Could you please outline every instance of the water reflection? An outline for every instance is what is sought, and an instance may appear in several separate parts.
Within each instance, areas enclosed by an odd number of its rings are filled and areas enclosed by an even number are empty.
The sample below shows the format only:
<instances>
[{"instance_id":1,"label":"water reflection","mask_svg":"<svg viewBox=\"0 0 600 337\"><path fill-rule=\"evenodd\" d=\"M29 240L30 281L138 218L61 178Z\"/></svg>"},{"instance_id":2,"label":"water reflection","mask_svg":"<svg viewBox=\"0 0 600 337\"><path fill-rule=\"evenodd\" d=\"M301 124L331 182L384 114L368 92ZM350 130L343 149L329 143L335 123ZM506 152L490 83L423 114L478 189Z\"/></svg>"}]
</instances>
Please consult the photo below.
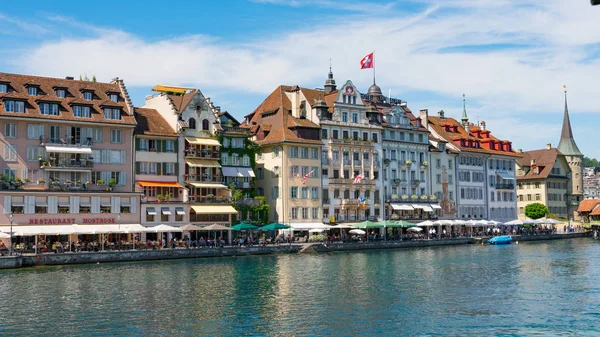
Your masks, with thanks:
<instances>
[{"instance_id":1,"label":"water reflection","mask_svg":"<svg viewBox=\"0 0 600 337\"><path fill-rule=\"evenodd\" d=\"M599 242L588 239L572 240L493 247L472 245L466 246L307 255L288 255L35 268L0 272L0 310L5 313L0 320L0 335L117 335L121 336L160 335L228 336L251 335L315 336L432 335L598 335L600 330L595 322L600 318L600 268L594 262L600 258Z\"/></svg>"}]
</instances>

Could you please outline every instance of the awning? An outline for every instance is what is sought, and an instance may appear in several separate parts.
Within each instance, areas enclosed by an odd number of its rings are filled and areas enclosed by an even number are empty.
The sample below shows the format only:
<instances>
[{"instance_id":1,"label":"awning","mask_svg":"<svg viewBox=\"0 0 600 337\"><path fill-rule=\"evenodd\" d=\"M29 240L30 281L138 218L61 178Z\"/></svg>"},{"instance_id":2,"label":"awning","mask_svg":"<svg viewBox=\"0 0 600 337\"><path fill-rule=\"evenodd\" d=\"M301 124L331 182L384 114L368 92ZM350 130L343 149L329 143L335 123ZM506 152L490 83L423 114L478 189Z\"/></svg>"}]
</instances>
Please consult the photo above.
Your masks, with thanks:
<instances>
[{"instance_id":1,"label":"awning","mask_svg":"<svg viewBox=\"0 0 600 337\"><path fill-rule=\"evenodd\" d=\"M424 206L422 205L416 204L412 204L412 207L416 209L424 209Z\"/></svg>"},{"instance_id":2,"label":"awning","mask_svg":"<svg viewBox=\"0 0 600 337\"><path fill-rule=\"evenodd\" d=\"M221 167L223 176L231 177L235 177L238 176L238 172L236 168L234 167Z\"/></svg>"},{"instance_id":3,"label":"awning","mask_svg":"<svg viewBox=\"0 0 600 337\"><path fill-rule=\"evenodd\" d=\"M48 152L63 153L75 153L86 154L90 154L92 153L92 149L88 147L80 147L58 146L46 146L46 151Z\"/></svg>"},{"instance_id":4,"label":"awning","mask_svg":"<svg viewBox=\"0 0 600 337\"><path fill-rule=\"evenodd\" d=\"M186 164L187 164L191 167L221 167L218 161L213 160L209 160L197 159L192 158L190 159L186 159Z\"/></svg>"},{"instance_id":5,"label":"awning","mask_svg":"<svg viewBox=\"0 0 600 337\"><path fill-rule=\"evenodd\" d=\"M183 208L181 207L177 207L176 210L176 214L179 215L184 215L186 214Z\"/></svg>"},{"instance_id":6,"label":"awning","mask_svg":"<svg viewBox=\"0 0 600 337\"><path fill-rule=\"evenodd\" d=\"M515 180L515 177L510 175L510 174L503 172L497 172L495 173L503 179L506 180Z\"/></svg>"},{"instance_id":7,"label":"awning","mask_svg":"<svg viewBox=\"0 0 600 337\"><path fill-rule=\"evenodd\" d=\"M414 210L414 209L411 205L401 204L390 204L393 210Z\"/></svg>"},{"instance_id":8,"label":"awning","mask_svg":"<svg viewBox=\"0 0 600 337\"><path fill-rule=\"evenodd\" d=\"M203 145L216 146L220 146L220 143L215 139L210 138L190 137L185 137L185 140L189 143L193 145Z\"/></svg>"},{"instance_id":9,"label":"awning","mask_svg":"<svg viewBox=\"0 0 600 337\"><path fill-rule=\"evenodd\" d=\"M184 94L188 92L188 90L191 90L191 88L179 87L176 86L162 85L159 84L152 88L152 91L168 93L180 94Z\"/></svg>"},{"instance_id":10,"label":"awning","mask_svg":"<svg viewBox=\"0 0 600 337\"><path fill-rule=\"evenodd\" d=\"M180 187L178 188L184 187L179 184L180 183L174 182L165 182L145 181L136 181L136 183L143 187Z\"/></svg>"},{"instance_id":11,"label":"awning","mask_svg":"<svg viewBox=\"0 0 600 337\"><path fill-rule=\"evenodd\" d=\"M430 204L430 206L434 209L441 209L441 206L438 204Z\"/></svg>"},{"instance_id":12,"label":"awning","mask_svg":"<svg viewBox=\"0 0 600 337\"><path fill-rule=\"evenodd\" d=\"M169 208L162 208L161 211L162 214L165 215L171 215L171 212Z\"/></svg>"},{"instance_id":13,"label":"awning","mask_svg":"<svg viewBox=\"0 0 600 337\"><path fill-rule=\"evenodd\" d=\"M237 170L239 174L237 175L240 176L240 173L242 177L255 177L255 175L253 171L250 167L238 167Z\"/></svg>"},{"instance_id":14,"label":"awning","mask_svg":"<svg viewBox=\"0 0 600 337\"><path fill-rule=\"evenodd\" d=\"M433 212L432 206L431 208L429 205L423 205L423 211L428 212Z\"/></svg>"},{"instance_id":15,"label":"awning","mask_svg":"<svg viewBox=\"0 0 600 337\"><path fill-rule=\"evenodd\" d=\"M225 185L217 183L206 183L190 182L189 184L197 188L209 188L226 189L227 187Z\"/></svg>"},{"instance_id":16,"label":"awning","mask_svg":"<svg viewBox=\"0 0 600 337\"><path fill-rule=\"evenodd\" d=\"M154 207L148 207L146 210L147 214L150 215L155 215L157 214Z\"/></svg>"},{"instance_id":17,"label":"awning","mask_svg":"<svg viewBox=\"0 0 600 337\"><path fill-rule=\"evenodd\" d=\"M308 223L305 222L301 223L288 223L287 225L291 226L293 230L300 231L308 231L314 229L319 229L326 230L332 228L332 226L324 224L320 222L314 222Z\"/></svg>"},{"instance_id":18,"label":"awning","mask_svg":"<svg viewBox=\"0 0 600 337\"><path fill-rule=\"evenodd\" d=\"M206 206L192 205L191 207L193 211L197 214L237 214L237 212L232 206L228 205L214 205Z\"/></svg>"}]
</instances>

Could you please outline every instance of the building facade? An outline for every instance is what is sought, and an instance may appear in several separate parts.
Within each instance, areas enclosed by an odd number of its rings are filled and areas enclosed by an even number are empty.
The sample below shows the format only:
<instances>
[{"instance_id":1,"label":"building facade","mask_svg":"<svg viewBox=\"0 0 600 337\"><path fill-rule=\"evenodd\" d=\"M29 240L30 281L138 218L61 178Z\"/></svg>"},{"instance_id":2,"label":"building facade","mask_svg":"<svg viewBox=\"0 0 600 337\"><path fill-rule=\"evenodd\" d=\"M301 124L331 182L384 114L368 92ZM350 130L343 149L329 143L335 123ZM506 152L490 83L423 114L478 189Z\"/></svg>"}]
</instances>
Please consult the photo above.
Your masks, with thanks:
<instances>
[{"instance_id":1,"label":"building facade","mask_svg":"<svg viewBox=\"0 0 600 337\"><path fill-rule=\"evenodd\" d=\"M139 223L139 194L134 191L132 162L134 153L132 148L135 123L133 107L123 81L117 78L107 83L74 80L71 76L63 79L0 73L0 117L2 125L2 156L1 160L3 199L0 222L9 223L9 214L14 214L14 225L99 224Z\"/></svg>"},{"instance_id":2,"label":"building facade","mask_svg":"<svg viewBox=\"0 0 600 337\"><path fill-rule=\"evenodd\" d=\"M459 153L451 149L447 146L448 142L440 138L430 136L429 141L430 145L429 152L430 157L428 170L429 180L431 183L431 192L439 203L441 211L439 217L443 219L454 219L457 217L456 188L456 159ZM426 121L427 110L421 110L421 120Z\"/></svg>"}]
</instances>

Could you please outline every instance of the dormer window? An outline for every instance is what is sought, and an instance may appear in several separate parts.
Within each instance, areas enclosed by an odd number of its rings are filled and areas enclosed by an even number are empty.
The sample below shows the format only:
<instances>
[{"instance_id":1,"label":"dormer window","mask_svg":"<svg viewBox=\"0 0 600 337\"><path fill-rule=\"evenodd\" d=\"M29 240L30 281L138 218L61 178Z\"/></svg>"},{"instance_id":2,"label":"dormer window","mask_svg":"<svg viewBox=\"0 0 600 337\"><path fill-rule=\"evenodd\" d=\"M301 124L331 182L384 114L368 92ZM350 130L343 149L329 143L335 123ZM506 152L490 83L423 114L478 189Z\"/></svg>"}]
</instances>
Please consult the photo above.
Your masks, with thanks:
<instances>
[{"instance_id":1,"label":"dormer window","mask_svg":"<svg viewBox=\"0 0 600 337\"><path fill-rule=\"evenodd\" d=\"M86 92L83 92L84 99L87 100L91 100L93 99L93 95L92 92L88 91L84 91Z\"/></svg>"},{"instance_id":2,"label":"dormer window","mask_svg":"<svg viewBox=\"0 0 600 337\"><path fill-rule=\"evenodd\" d=\"M7 93L8 89L8 88L7 84L4 84L0 83L0 93Z\"/></svg>"},{"instance_id":3,"label":"dormer window","mask_svg":"<svg viewBox=\"0 0 600 337\"><path fill-rule=\"evenodd\" d=\"M110 100L114 102L118 102L119 101L119 97L118 94L110 94Z\"/></svg>"},{"instance_id":4,"label":"dormer window","mask_svg":"<svg viewBox=\"0 0 600 337\"><path fill-rule=\"evenodd\" d=\"M58 116L59 114L58 104L54 103L43 103L39 104L40 114L43 115Z\"/></svg>"},{"instance_id":5,"label":"dormer window","mask_svg":"<svg viewBox=\"0 0 600 337\"><path fill-rule=\"evenodd\" d=\"M36 87L31 86L27 88L28 92L28 95L33 96L37 95L38 91L38 88Z\"/></svg>"},{"instance_id":6,"label":"dormer window","mask_svg":"<svg viewBox=\"0 0 600 337\"><path fill-rule=\"evenodd\" d=\"M5 103L5 111L7 112L24 113L25 111L25 102L21 101L9 100L7 100L3 103Z\"/></svg>"},{"instance_id":7,"label":"dormer window","mask_svg":"<svg viewBox=\"0 0 600 337\"><path fill-rule=\"evenodd\" d=\"M88 106L73 106L72 111L73 109L73 114L75 117L86 118L91 118L91 108Z\"/></svg>"},{"instance_id":8,"label":"dormer window","mask_svg":"<svg viewBox=\"0 0 600 337\"><path fill-rule=\"evenodd\" d=\"M121 120L121 110L117 108L104 108L103 110L105 119L116 120Z\"/></svg>"},{"instance_id":9,"label":"dormer window","mask_svg":"<svg viewBox=\"0 0 600 337\"><path fill-rule=\"evenodd\" d=\"M59 98L66 98L66 90L62 89L56 89L55 91L55 95Z\"/></svg>"}]
</instances>

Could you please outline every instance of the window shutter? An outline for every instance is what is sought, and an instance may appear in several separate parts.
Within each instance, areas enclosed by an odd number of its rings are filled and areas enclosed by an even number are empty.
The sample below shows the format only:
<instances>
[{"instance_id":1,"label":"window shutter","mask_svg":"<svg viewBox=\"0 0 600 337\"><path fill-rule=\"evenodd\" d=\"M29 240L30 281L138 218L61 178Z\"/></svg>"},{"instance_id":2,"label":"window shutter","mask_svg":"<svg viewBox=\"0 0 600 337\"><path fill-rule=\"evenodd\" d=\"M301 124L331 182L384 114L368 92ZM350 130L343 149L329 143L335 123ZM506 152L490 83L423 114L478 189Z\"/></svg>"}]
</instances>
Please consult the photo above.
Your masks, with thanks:
<instances>
[{"instance_id":1,"label":"window shutter","mask_svg":"<svg viewBox=\"0 0 600 337\"><path fill-rule=\"evenodd\" d=\"M168 141L164 140L161 140L160 143L162 144L161 148L161 152L166 152L166 142Z\"/></svg>"},{"instance_id":2,"label":"window shutter","mask_svg":"<svg viewBox=\"0 0 600 337\"><path fill-rule=\"evenodd\" d=\"M158 175L162 175L162 167L161 163L157 163L156 174Z\"/></svg>"},{"instance_id":3,"label":"window shutter","mask_svg":"<svg viewBox=\"0 0 600 337\"><path fill-rule=\"evenodd\" d=\"M120 178L119 185L126 185L127 180L126 177L126 173L125 171L121 171L120 174Z\"/></svg>"},{"instance_id":4,"label":"window shutter","mask_svg":"<svg viewBox=\"0 0 600 337\"><path fill-rule=\"evenodd\" d=\"M55 214L58 212L57 198L56 196L48 196L47 203L48 201L48 209L47 209L49 214Z\"/></svg>"},{"instance_id":5,"label":"window shutter","mask_svg":"<svg viewBox=\"0 0 600 337\"><path fill-rule=\"evenodd\" d=\"M39 124L38 127L38 137L36 138L43 138L44 134L44 126L43 124Z\"/></svg>"},{"instance_id":6,"label":"window shutter","mask_svg":"<svg viewBox=\"0 0 600 337\"><path fill-rule=\"evenodd\" d=\"M96 196L92 196L91 199L91 213L100 213L100 197Z\"/></svg>"},{"instance_id":7,"label":"window shutter","mask_svg":"<svg viewBox=\"0 0 600 337\"><path fill-rule=\"evenodd\" d=\"M135 172L136 174L140 174L140 162L136 162L135 165Z\"/></svg>"},{"instance_id":8,"label":"window shutter","mask_svg":"<svg viewBox=\"0 0 600 337\"><path fill-rule=\"evenodd\" d=\"M120 206L121 202L120 201L120 197L116 196L112 196L114 197L111 197L111 213L115 214L120 213Z\"/></svg>"},{"instance_id":9,"label":"window shutter","mask_svg":"<svg viewBox=\"0 0 600 337\"><path fill-rule=\"evenodd\" d=\"M165 176L167 173L167 163L163 163L161 164L162 166L162 171Z\"/></svg>"},{"instance_id":10,"label":"window shutter","mask_svg":"<svg viewBox=\"0 0 600 337\"><path fill-rule=\"evenodd\" d=\"M135 140L135 150L138 151L140 150L140 140L141 139L137 138Z\"/></svg>"},{"instance_id":11,"label":"window shutter","mask_svg":"<svg viewBox=\"0 0 600 337\"><path fill-rule=\"evenodd\" d=\"M80 203L80 197L78 196L71 196L70 199L70 209L71 213L79 213L80 211L79 207Z\"/></svg>"},{"instance_id":12,"label":"window shutter","mask_svg":"<svg viewBox=\"0 0 600 337\"><path fill-rule=\"evenodd\" d=\"M136 213L137 203L137 198L135 197L131 197L130 200L130 212L134 214Z\"/></svg>"},{"instance_id":13,"label":"window shutter","mask_svg":"<svg viewBox=\"0 0 600 337\"><path fill-rule=\"evenodd\" d=\"M175 139L174 142L174 152L177 153L179 152L178 145L178 139Z\"/></svg>"},{"instance_id":14,"label":"window shutter","mask_svg":"<svg viewBox=\"0 0 600 337\"><path fill-rule=\"evenodd\" d=\"M120 152L120 164L125 164L126 162L126 151L122 150Z\"/></svg>"},{"instance_id":15,"label":"window shutter","mask_svg":"<svg viewBox=\"0 0 600 337\"><path fill-rule=\"evenodd\" d=\"M10 214L12 209L11 208L11 202L12 204L11 196L4 196L4 214Z\"/></svg>"}]
</instances>

